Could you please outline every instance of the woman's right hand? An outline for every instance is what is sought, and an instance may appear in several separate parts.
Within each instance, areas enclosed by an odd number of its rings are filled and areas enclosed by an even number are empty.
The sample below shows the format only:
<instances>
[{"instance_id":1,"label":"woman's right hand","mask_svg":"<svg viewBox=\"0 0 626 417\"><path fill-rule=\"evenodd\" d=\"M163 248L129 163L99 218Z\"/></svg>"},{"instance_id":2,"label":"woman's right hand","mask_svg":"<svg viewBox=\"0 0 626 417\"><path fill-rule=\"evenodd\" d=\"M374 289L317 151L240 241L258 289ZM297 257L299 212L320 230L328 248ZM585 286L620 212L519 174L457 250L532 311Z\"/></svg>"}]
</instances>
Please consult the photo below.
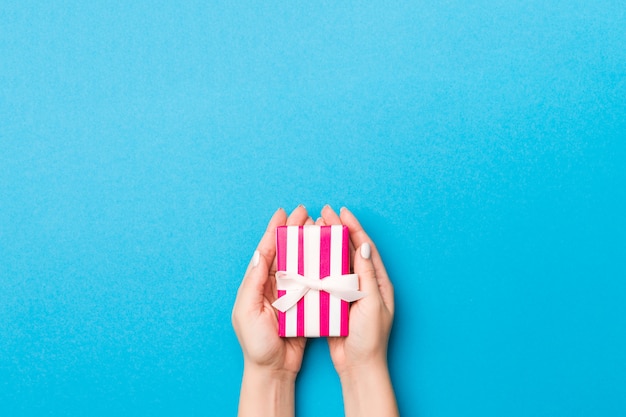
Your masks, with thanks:
<instances>
[{"instance_id":1,"label":"woman's right hand","mask_svg":"<svg viewBox=\"0 0 626 417\"><path fill-rule=\"evenodd\" d=\"M329 349L334 366L340 377L344 396L344 405L347 416L390 416L399 415L387 365L387 348L394 315L394 291L381 258L374 244L353 214L347 209L343 207L338 216L328 205L322 209L322 217L316 222L323 225L342 224L348 227L353 248L353 270L359 277L360 290L367 294L364 298L352 303L349 315L349 335L345 337L336 337L328 338Z\"/></svg>"}]
</instances>

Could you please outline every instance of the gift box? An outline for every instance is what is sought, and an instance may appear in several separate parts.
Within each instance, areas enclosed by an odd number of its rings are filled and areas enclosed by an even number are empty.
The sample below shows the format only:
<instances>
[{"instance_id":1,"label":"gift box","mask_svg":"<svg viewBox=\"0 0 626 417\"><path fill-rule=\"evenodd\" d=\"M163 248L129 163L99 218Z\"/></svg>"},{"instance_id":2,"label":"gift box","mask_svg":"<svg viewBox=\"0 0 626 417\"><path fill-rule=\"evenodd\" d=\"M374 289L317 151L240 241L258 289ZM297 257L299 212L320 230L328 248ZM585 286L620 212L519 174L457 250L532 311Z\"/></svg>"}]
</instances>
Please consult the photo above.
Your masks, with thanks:
<instances>
[{"instance_id":1,"label":"gift box","mask_svg":"<svg viewBox=\"0 0 626 417\"><path fill-rule=\"evenodd\" d=\"M279 336L284 337L311 337L348 336L348 319L350 302L361 298L364 294L358 291L358 276L350 273L349 229L342 225L320 226L306 226L282 226L277 228L276 236L277 258L277 269L276 278L278 298L274 304L278 311Z\"/></svg>"}]
</instances>

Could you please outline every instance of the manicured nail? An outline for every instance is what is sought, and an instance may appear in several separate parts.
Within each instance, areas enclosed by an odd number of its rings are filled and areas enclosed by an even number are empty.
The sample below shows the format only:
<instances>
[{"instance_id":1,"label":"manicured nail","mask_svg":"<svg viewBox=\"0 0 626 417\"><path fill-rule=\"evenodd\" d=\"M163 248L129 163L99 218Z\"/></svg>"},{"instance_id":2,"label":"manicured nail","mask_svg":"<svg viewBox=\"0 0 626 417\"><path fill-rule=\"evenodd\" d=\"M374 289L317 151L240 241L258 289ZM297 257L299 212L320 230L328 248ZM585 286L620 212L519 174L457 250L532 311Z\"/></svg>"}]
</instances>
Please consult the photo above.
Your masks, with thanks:
<instances>
[{"instance_id":1,"label":"manicured nail","mask_svg":"<svg viewBox=\"0 0 626 417\"><path fill-rule=\"evenodd\" d=\"M258 250L255 250L255 251L252 258L252 266L254 267L258 266L260 258L260 254Z\"/></svg>"},{"instance_id":2,"label":"manicured nail","mask_svg":"<svg viewBox=\"0 0 626 417\"><path fill-rule=\"evenodd\" d=\"M300 204L296 207L298 208L302 208L306 209L306 207L302 204Z\"/></svg>"},{"instance_id":3,"label":"manicured nail","mask_svg":"<svg viewBox=\"0 0 626 417\"><path fill-rule=\"evenodd\" d=\"M344 206L340 208L340 212L342 212L348 209Z\"/></svg>"},{"instance_id":4,"label":"manicured nail","mask_svg":"<svg viewBox=\"0 0 626 417\"><path fill-rule=\"evenodd\" d=\"M371 248L369 243L366 242L362 244L360 249L361 257L365 259L369 259L371 255Z\"/></svg>"},{"instance_id":5,"label":"manicured nail","mask_svg":"<svg viewBox=\"0 0 626 417\"><path fill-rule=\"evenodd\" d=\"M322 217L318 217L316 221L316 223L318 223L322 221L324 219Z\"/></svg>"},{"instance_id":6,"label":"manicured nail","mask_svg":"<svg viewBox=\"0 0 626 417\"><path fill-rule=\"evenodd\" d=\"M332 209L330 205L328 204L327 204L322 208L322 212L323 211L328 208L331 209Z\"/></svg>"}]
</instances>

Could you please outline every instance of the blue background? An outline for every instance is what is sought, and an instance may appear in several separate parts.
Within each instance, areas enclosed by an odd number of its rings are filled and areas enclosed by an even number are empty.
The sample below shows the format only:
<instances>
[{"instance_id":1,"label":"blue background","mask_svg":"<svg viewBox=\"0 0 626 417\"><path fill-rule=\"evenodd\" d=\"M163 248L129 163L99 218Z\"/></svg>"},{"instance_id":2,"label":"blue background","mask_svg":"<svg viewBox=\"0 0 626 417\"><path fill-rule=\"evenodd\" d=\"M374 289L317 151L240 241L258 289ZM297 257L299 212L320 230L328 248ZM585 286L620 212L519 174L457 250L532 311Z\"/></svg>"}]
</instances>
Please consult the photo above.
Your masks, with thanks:
<instances>
[{"instance_id":1,"label":"blue background","mask_svg":"<svg viewBox=\"0 0 626 417\"><path fill-rule=\"evenodd\" d=\"M626 5L619 1L478 1L466 2L319 2L181 2L1 2L0 7L0 415L81 415L235 415L242 367L241 353L229 320L238 283L270 216L278 206L290 210L303 202L316 218L323 204L351 207L378 244L396 288L397 314L390 346L390 367L401 411L407 416L626 416ZM298 416L342 415L341 390L323 339L310 342L297 386Z\"/></svg>"}]
</instances>

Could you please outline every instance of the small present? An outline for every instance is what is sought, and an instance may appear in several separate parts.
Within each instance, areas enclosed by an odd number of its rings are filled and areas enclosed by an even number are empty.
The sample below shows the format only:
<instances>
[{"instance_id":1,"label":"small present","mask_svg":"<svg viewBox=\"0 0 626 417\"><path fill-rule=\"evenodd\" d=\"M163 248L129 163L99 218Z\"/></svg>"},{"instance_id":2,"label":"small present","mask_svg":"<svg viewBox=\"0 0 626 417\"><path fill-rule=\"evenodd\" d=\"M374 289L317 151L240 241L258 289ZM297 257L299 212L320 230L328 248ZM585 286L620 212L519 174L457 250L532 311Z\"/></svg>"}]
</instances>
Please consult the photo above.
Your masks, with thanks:
<instances>
[{"instance_id":1,"label":"small present","mask_svg":"<svg viewBox=\"0 0 626 417\"><path fill-rule=\"evenodd\" d=\"M349 303L363 297L363 293L358 290L358 276L350 273L349 233L347 226L337 225L326 226L308 225L306 226L282 226L277 228L277 267L276 278L278 299L272 304L278 311L279 335L283 337L309 337L348 336Z\"/></svg>"}]
</instances>

